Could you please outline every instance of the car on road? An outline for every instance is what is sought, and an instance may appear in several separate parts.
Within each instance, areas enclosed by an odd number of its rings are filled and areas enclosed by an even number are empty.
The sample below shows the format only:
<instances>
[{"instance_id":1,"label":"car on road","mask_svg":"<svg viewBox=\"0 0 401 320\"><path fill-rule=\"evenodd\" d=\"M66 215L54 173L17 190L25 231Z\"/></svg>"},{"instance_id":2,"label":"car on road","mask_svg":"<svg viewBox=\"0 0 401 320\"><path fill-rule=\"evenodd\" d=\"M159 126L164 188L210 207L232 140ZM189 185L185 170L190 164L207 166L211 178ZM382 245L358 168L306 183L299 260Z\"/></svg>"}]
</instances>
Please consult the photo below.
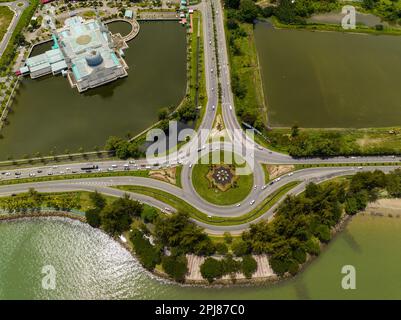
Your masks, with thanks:
<instances>
[{"instance_id":1,"label":"car on road","mask_svg":"<svg viewBox=\"0 0 401 320\"><path fill-rule=\"evenodd\" d=\"M358 169L361 170L362 168L362 166L359 166Z\"/></svg>"},{"instance_id":2,"label":"car on road","mask_svg":"<svg viewBox=\"0 0 401 320\"><path fill-rule=\"evenodd\" d=\"M43 172L42 170L37 170L37 174L38 172L39 174Z\"/></svg>"},{"instance_id":3,"label":"car on road","mask_svg":"<svg viewBox=\"0 0 401 320\"><path fill-rule=\"evenodd\" d=\"M241 203L239 203L235 206L238 207L242 206L241 205Z\"/></svg>"},{"instance_id":4,"label":"car on road","mask_svg":"<svg viewBox=\"0 0 401 320\"><path fill-rule=\"evenodd\" d=\"M256 190L258 186L256 185L254 185L254 190Z\"/></svg>"},{"instance_id":5,"label":"car on road","mask_svg":"<svg viewBox=\"0 0 401 320\"><path fill-rule=\"evenodd\" d=\"M263 185L261 189L264 190L266 189L267 185L264 185L264 187Z\"/></svg>"},{"instance_id":6,"label":"car on road","mask_svg":"<svg viewBox=\"0 0 401 320\"><path fill-rule=\"evenodd\" d=\"M232 110L232 105L229 105L229 109Z\"/></svg>"},{"instance_id":7,"label":"car on road","mask_svg":"<svg viewBox=\"0 0 401 320\"><path fill-rule=\"evenodd\" d=\"M292 172L288 173L288 176L292 176L294 173L295 172Z\"/></svg>"},{"instance_id":8,"label":"car on road","mask_svg":"<svg viewBox=\"0 0 401 320\"><path fill-rule=\"evenodd\" d=\"M52 176L53 174L53 172L48 172L47 174L48 176Z\"/></svg>"},{"instance_id":9,"label":"car on road","mask_svg":"<svg viewBox=\"0 0 401 320\"><path fill-rule=\"evenodd\" d=\"M250 205L253 205L255 202L255 200L252 200L250 203Z\"/></svg>"},{"instance_id":10,"label":"car on road","mask_svg":"<svg viewBox=\"0 0 401 320\"><path fill-rule=\"evenodd\" d=\"M31 177L35 177L37 175L34 173L30 173L29 176Z\"/></svg>"}]
</instances>

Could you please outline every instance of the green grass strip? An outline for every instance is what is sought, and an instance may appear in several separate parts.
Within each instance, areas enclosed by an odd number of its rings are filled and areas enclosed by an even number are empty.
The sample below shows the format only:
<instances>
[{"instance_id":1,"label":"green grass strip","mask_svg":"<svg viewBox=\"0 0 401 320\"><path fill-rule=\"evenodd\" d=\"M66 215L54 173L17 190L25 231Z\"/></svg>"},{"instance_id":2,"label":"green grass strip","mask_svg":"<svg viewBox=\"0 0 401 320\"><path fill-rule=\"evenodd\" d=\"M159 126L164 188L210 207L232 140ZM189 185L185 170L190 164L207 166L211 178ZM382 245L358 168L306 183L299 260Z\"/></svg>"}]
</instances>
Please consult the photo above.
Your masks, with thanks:
<instances>
[{"instance_id":1,"label":"green grass strip","mask_svg":"<svg viewBox=\"0 0 401 320\"><path fill-rule=\"evenodd\" d=\"M244 215L236 217L221 217L213 216L209 218L206 214L197 209L185 201L169 193L154 188L139 186L115 186L114 188L126 191L132 192L149 196L165 203L173 207L178 211L187 212L193 219L212 225L227 226L244 224L252 221L259 217L268 210L275 204L290 190L300 183L299 181L294 181L286 184L264 199L263 202L254 209Z\"/></svg>"},{"instance_id":2,"label":"green grass strip","mask_svg":"<svg viewBox=\"0 0 401 320\"><path fill-rule=\"evenodd\" d=\"M128 176L143 177L149 177L149 170L139 170L137 171L122 171L118 172L88 173L77 174L61 175L48 176L32 178L26 178L0 181L0 185L11 185L16 184L37 182L48 181L64 180L81 179L89 178L106 177Z\"/></svg>"}]
</instances>

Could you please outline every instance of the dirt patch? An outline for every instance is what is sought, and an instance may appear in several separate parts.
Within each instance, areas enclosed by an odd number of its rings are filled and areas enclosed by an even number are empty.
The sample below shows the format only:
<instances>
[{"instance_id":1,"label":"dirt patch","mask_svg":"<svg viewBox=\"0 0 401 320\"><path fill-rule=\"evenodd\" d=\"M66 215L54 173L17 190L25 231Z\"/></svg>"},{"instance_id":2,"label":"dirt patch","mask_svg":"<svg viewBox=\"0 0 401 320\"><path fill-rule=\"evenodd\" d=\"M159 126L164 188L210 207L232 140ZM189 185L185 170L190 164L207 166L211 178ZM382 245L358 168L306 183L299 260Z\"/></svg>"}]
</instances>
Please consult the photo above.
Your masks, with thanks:
<instances>
[{"instance_id":1,"label":"dirt patch","mask_svg":"<svg viewBox=\"0 0 401 320\"><path fill-rule=\"evenodd\" d=\"M380 199L372 203L369 203L367 207L363 213L378 216L387 216L400 217L401 215L401 199Z\"/></svg>"},{"instance_id":2,"label":"dirt patch","mask_svg":"<svg viewBox=\"0 0 401 320\"><path fill-rule=\"evenodd\" d=\"M385 140L382 138L371 138L367 135L363 136L365 137L356 140L356 142L359 146L364 147L369 145L376 144L376 145L381 143Z\"/></svg>"},{"instance_id":3,"label":"dirt patch","mask_svg":"<svg viewBox=\"0 0 401 320\"><path fill-rule=\"evenodd\" d=\"M274 179L282 175L290 172L294 170L295 169L294 165L266 165L267 171L268 171L270 180L273 179Z\"/></svg>"},{"instance_id":4,"label":"dirt patch","mask_svg":"<svg viewBox=\"0 0 401 320\"><path fill-rule=\"evenodd\" d=\"M157 170L151 170L149 173L149 177L166 182L172 184L176 185L176 167L172 167L172 168L161 169Z\"/></svg>"}]
</instances>

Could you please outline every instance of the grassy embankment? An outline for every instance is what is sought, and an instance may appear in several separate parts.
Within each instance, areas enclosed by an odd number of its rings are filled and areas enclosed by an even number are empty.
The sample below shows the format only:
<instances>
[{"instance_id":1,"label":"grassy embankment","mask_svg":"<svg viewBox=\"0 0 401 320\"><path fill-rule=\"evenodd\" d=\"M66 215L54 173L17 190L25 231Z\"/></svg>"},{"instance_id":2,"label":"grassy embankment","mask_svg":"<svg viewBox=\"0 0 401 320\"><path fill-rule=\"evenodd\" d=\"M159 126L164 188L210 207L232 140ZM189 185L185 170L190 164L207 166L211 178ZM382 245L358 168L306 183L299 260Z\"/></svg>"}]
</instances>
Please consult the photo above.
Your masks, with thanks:
<instances>
[{"instance_id":1,"label":"grassy embankment","mask_svg":"<svg viewBox=\"0 0 401 320\"><path fill-rule=\"evenodd\" d=\"M95 178L104 177L128 176L145 177L149 177L149 170L139 170L137 171L124 171L91 173L72 174L64 175L56 175L41 177L23 178L19 179L7 180L1 180L0 185L7 185L24 183L28 183L48 181L66 180L73 179Z\"/></svg>"},{"instance_id":2,"label":"grassy embankment","mask_svg":"<svg viewBox=\"0 0 401 320\"><path fill-rule=\"evenodd\" d=\"M8 8L8 7L3 6L1 7L0 8L0 41L2 40L12 20L14 14L13 11Z\"/></svg>"},{"instance_id":3,"label":"grassy embankment","mask_svg":"<svg viewBox=\"0 0 401 320\"><path fill-rule=\"evenodd\" d=\"M300 182L294 181L285 185L264 199L262 203L249 212L241 216L228 218L213 216L209 218L208 215L202 212L180 198L163 191L154 188L133 186L118 186L114 188L136 193L147 195L156 199L162 201L178 210L179 211L188 213L193 219L212 225L226 226L243 224L254 220L259 217L268 210L290 190L294 188Z\"/></svg>"}]
</instances>

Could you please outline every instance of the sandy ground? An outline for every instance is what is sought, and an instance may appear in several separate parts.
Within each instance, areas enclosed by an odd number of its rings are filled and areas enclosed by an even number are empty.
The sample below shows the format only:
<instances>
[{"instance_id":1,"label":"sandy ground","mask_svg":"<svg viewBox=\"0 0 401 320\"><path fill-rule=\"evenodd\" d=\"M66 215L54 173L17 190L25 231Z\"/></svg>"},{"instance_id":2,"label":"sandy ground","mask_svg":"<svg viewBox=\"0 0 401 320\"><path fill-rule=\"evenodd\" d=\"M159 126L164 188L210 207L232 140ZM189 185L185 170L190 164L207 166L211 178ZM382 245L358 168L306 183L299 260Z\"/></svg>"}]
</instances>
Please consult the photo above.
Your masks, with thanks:
<instances>
[{"instance_id":1,"label":"sandy ground","mask_svg":"<svg viewBox=\"0 0 401 320\"><path fill-rule=\"evenodd\" d=\"M149 176L152 178L166 182L176 185L176 168L174 167L172 168L163 169L157 170L152 170L149 172Z\"/></svg>"},{"instance_id":2,"label":"sandy ground","mask_svg":"<svg viewBox=\"0 0 401 320\"><path fill-rule=\"evenodd\" d=\"M375 202L369 204L364 212L365 213L375 215L386 215L401 216L401 199L380 199Z\"/></svg>"},{"instance_id":3,"label":"sandy ground","mask_svg":"<svg viewBox=\"0 0 401 320\"><path fill-rule=\"evenodd\" d=\"M295 169L294 165L266 165L268 173L269 173L269 179L271 180L282 175L290 172L294 170Z\"/></svg>"}]
</instances>

